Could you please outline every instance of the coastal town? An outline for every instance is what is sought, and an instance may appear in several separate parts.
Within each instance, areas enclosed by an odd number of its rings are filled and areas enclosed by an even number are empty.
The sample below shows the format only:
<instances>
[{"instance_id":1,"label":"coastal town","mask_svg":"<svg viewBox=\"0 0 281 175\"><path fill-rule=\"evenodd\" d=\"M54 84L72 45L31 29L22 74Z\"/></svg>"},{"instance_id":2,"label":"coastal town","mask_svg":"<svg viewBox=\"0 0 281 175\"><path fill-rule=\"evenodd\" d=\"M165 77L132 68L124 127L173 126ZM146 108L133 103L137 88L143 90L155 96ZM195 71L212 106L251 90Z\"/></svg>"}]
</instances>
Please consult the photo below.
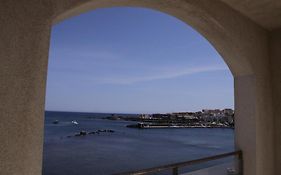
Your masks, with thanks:
<instances>
[{"instance_id":1,"label":"coastal town","mask_svg":"<svg viewBox=\"0 0 281 175\"><path fill-rule=\"evenodd\" d=\"M144 114L140 114L135 117L129 116L125 116L113 114L110 116L103 118L110 120L118 120L135 121L138 123L134 124L127 125L127 127L144 129L145 128L234 128L234 110L228 108L226 109L203 109L202 111L192 112L180 112L166 113Z\"/></svg>"}]
</instances>

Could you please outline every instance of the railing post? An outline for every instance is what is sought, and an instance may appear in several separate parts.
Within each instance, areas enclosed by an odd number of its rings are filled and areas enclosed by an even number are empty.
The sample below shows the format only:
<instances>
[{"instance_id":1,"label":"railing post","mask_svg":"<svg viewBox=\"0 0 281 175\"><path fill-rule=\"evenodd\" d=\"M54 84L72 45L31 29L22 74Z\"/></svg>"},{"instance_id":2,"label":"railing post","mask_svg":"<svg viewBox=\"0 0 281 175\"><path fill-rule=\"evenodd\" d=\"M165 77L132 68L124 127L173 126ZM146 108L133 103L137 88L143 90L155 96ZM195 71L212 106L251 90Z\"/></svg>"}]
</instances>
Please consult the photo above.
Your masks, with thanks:
<instances>
[{"instance_id":1,"label":"railing post","mask_svg":"<svg viewBox=\"0 0 281 175\"><path fill-rule=\"evenodd\" d=\"M239 163L240 174L243 175L243 170L244 172L243 167L243 155L241 150L238 155Z\"/></svg>"},{"instance_id":2,"label":"railing post","mask_svg":"<svg viewBox=\"0 0 281 175\"><path fill-rule=\"evenodd\" d=\"M173 168L173 175L178 175L178 167L174 167L176 168Z\"/></svg>"}]
</instances>

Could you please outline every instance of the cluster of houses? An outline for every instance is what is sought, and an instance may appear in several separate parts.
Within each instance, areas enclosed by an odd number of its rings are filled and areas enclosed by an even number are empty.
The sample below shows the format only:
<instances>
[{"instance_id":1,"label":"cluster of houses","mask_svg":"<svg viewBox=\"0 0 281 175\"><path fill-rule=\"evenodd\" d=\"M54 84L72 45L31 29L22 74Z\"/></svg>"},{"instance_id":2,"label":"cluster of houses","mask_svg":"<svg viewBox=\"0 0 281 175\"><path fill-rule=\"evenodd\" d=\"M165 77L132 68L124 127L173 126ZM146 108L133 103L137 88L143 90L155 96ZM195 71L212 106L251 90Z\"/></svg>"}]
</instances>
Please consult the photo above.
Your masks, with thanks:
<instances>
[{"instance_id":1,"label":"cluster of houses","mask_svg":"<svg viewBox=\"0 0 281 175\"><path fill-rule=\"evenodd\" d=\"M179 112L160 114L162 113L152 114L143 114L139 115L139 118L145 120L156 120L160 119L175 120L179 121L183 120L192 122L207 123L225 124L230 125L234 125L234 110L232 109L221 109L223 110L217 109L203 109L202 111L194 112Z\"/></svg>"}]
</instances>

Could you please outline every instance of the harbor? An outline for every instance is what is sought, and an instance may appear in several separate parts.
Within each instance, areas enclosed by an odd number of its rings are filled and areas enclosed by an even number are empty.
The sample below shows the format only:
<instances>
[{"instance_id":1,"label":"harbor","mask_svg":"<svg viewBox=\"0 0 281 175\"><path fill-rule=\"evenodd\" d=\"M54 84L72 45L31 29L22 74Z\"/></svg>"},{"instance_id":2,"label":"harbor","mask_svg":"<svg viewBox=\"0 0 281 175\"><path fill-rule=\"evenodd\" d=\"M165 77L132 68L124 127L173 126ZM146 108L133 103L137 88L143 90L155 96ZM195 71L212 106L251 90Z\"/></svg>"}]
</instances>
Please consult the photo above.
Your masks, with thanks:
<instances>
[{"instance_id":1,"label":"harbor","mask_svg":"<svg viewBox=\"0 0 281 175\"><path fill-rule=\"evenodd\" d=\"M111 116L104 117L104 119L111 120L115 120L134 121L138 123L126 125L131 128L148 129L157 128L230 128L234 129L234 110L230 109L222 109L224 110L216 109L203 109L202 111L192 112L179 112L160 114L161 113L153 114L139 114L135 116L126 116L114 114L111 114Z\"/></svg>"},{"instance_id":2,"label":"harbor","mask_svg":"<svg viewBox=\"0 0 281 175\"><path fill-rule=\"evenodd\" d=\"M171 128L171 129L175 128L173 129L180 128L227 128L234 129L234 127L232 127L224 125L215 125L217 124L209 125L162 125L152 124L142 123L139 123L135 124L127 125L126 127L130 128L147 129L158 129L156 128L163 129L167 129Z\"/></svg>"}]
</instances>

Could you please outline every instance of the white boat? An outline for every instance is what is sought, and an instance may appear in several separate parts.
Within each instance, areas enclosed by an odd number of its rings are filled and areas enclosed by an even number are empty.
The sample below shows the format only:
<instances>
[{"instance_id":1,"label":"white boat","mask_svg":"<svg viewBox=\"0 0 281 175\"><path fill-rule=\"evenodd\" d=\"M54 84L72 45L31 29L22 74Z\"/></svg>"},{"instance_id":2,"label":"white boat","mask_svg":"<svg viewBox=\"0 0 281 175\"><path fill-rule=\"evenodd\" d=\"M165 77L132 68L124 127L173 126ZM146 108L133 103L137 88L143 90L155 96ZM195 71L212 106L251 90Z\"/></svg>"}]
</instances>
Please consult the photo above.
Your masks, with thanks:
<instances>
[{"instance_id":1,"label":"white boat","mask_svg":"<svg viewBox=\"0 0 281 175\"><path fill-rule=\"evenodd\" d=\"M76 125L80 124L76 121L74 119L71 123Z\"/></svg>"}]
</instances>

